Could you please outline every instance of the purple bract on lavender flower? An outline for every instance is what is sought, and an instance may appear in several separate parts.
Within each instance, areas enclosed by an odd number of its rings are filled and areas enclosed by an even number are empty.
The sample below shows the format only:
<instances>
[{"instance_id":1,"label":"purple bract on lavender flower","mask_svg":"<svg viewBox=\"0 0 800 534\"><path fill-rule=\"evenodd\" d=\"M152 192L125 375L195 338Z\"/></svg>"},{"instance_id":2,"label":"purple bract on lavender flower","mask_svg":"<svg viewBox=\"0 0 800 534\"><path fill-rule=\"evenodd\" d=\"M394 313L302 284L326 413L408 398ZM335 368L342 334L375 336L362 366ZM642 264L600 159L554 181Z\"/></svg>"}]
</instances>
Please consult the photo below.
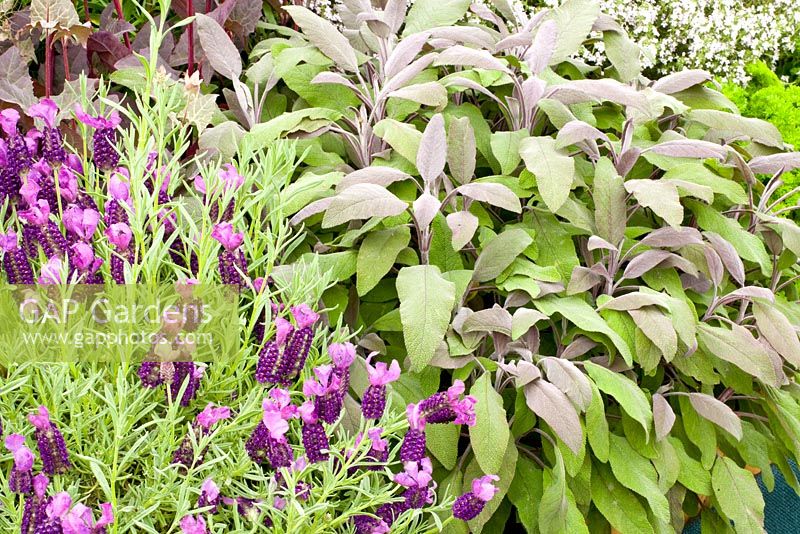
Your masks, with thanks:
<instances>
[{"instance_id":1,"label":"purple bract on lavender flower","mask_svg":"<svg viewBox=\"0 0 800 534\"><path fill-rule=\"evenodd\" d=\"M46 508L51 499L46 497L46 491L49 484L49 480L47 476L43 474L39 474L33 477L32 485L33 487L33 494L27 496L25 500L23 515L21 523L21 534L36 534L47 519Z\"/></svg>"},{"instance_id":2,"label":"purple bract on lavender flower","mask_svg":"<svg viewBox=\"0 0 800 534\"><path fill-rule=\"evenodd\" d=\"M218 513L218 507L221 501L221 497L219 488L212 478L206 478L201 486L201 492L197 504L197 508L212 507L208 512L212 514Z\"/></svg>"},{"instance_id":3,"label":"purple bract on lavender flower","mask_svg":"<svg viewBox=\"0 0 800 534\"><path fill-rule=\"evenodd\" d=\"M214 226L211 236L221 244L223 248L219 255L219 272L223 283L233 285L243 286L245 284L243 275L247 275L247 263L243 252L240 248L244 240L244 234L240 232L234 232L233 227L231 223L224 222Z\"/></svg>"},{"instance_id":4,"label":"purple bract on lavender flower","mask_svg":"<svg viewBox=\"0 0 800 534\"><path fill-rule=\"evenodd\" d=\"M403 492L404 504L408 509L419 509L433 502L433 491L429 487L432 481L432 464L430 459L427 457L418 462L404 462L404 471L394 476L393 481L407 489Z\"/></svg>"},{"instance_id":5,"label":"purple bract on lavender flower","mask_svg":"<svg viewBox=\"0 0 800 534\"><path fill-rule=\"evenodd\" d=\"M186 516L181 519L180 524L181 532L184 534L207 534L206 524L204 518L198 515L199 516Z\"/></svg>"},{"instance_id":6,"label":"purple bract on lavender flower","mask_svg":"<svg viewBox=\"0 0 800 534\"><path fill-rule=\"evenodd\" d=\"M457 499L453 505L452 511L455 518L467 521L471 520L478 516L488 501L492 499L499 490L493 483L499 480L499 477L495 475L486 475L473 480L471 491L464 494Z\"/></svg>"},{"instance_id":7,"label":"purple bract on lavender flower","mask_svg":"<svg viewBox=\"0 0 800 534\"><path fill-rule=\"evenodd\" d=\"M275 319L276 337L265 345L260 354L256 369L256 380L262 383L268 383L279 384L287 388L300 373L304 367L313 339L312 325L318 320L319 316L306 305L292 307L291 313L297 327L285 319L279 317Z\"/></svg>"},{"instance_id":8,"label":"purple bract on lavender flower","mask_svg":"<svg viewBox=\"0 0 800 534\"><path fill-rule=\"evenodd\" d=\"M269 393L272 399L268 398L264 399L262 406L263 413L261 421L251 435L246 444L246 450L251 459L260 464L267 460L273 469L291 466L293 461L293 453L285 435L289 429L288 420L296 416L297 408L290 403L289 391L276 388Z\"/></svg>"},{"instance_id":9,"label":"purple bract on lavender flower","mask_svg":"<svg viewBox=\"0 0 800 534\"><path fill-rule=\"evenodd\" d=\"M342 407L342 403L339 399L339 395L340 379L335 375L333 366L329 365L325 365L314 368L313 372L316 378L310 378L305 381L303 385L303 393L309 398L313 398L315 404L317 416L323 421L329 424L333 424L338 418L341 412Z\"/></svg>"},{"instance_id":10,"label":"purple bract on lavender flower","mask_svg":"<svg viewBox=\"0 0 800 534\"><path fill-rule=\"evenodd\" d=\"M230 409L225 406L215 406L209 403L203 411L198 414L192 425L192 428L197 442L210 431L211 427L220 421L230 417ZM187 467L201 464L206 450L200 452L196 461L194 457L195 453L191 437L188 433L183 439L180 445L173 455L173 463L181 464Z\"/></svg>"},{"instance_id":11,"label":"purple bract on lavender flower","mask_svg":"<svg viewBox=\"0 0 800 534\"><path fill-rule=\"evenodd\" d=\"M95 117L91 116L85 112L79 103L75 108L75 114L79 121L95 129L93 136L93 159L94 163L99 169L108 170L115 168L119 161L119 154L116 148L116 128L121 124L121 119L119 115L116 111L112 111L107 118L99 116Z\"/></svg>"},{"instance_id":12,"label":"purple bract on lavender flower","mask_svg":"<svg viewBox=\"0 0 800 534\"><path fill-rule=\"evenodd\" d=\"M19 434L11 434L5 438L5 446L13 454L14 460L14 464L8 480L10 490L15 493L26 494L30 493L32 489L32 471L34 460L34 456L30 449L24 445L25 437Z\"/></svg>"},{"instance_id":13,"label":"purple bract on lavender flower","mask_svg":"<svg viewBox=\"0 0 800 534\"><path fill-rule=\"evenodd\" d=\"M324 428L317 415L315 403L311 400L307 400L298 408L298 412L303 422L302 433L302 440L308 460L313 463L327 460L328 456L327 449L329 449L329 440Z\"/></svg>"},{"instance_id":14,"label":"purple bract on lavender flower","mask_svg":"<svg viewBox=\"0 0 800 534\"><path fill-rule=\"evenodd\" d=\"M386 385L398 379L400 375L400 367L397 361L393 360L389 366L383 362L378 362L373 366L370 361L372 356L367 359L366 364L370 385L366 390L362 399L362 414L367 419L380 419L385 409L386 401Z\"/></svg>"},{"instance_id":15,"label":"purple bract on lavender flower","mask_svg":"<svg viewBox=\"0 0 800 534\"><path fill-rule=\"evenodd\" d=\"M0 234L0 248L3 252L3 264L8 280L9 284L19 284L32 285L34 282L34 275L26 254L19 246L17 234L10 230L7 234Z\"/></svg>"},{"instance_id":16,"label":"purple bract on lavender flower","mask_svg":"<svg viewBox=\"0 0 800 534\"><path fill-rule=\"evenodd\" d=\"M58 108L54 101L48 98L44 98L38 103L31 106L28 110L28 115L33 118L38 118L42 120L45 125L42 132L41 149L42 158L52 164L60 164L66 162L66 151L64 150L62 136L57 126L56 119L58 112Z\"/></svg>"},{"instance_id":17,"label":"purple bract on lavender flower","mask_svg":"<svg viewBox=\"0 0 800 534\"><path fill-rule=\"evenodd\" d=\"M43 465L43 472L50 475L66 472L71 466L65 442L63 436L58 428L51 422L49 412L45 406L39 406L36 413L28 415L28 420L36 429L35 435L39 452Z\"/></svg>"}]
</instances>

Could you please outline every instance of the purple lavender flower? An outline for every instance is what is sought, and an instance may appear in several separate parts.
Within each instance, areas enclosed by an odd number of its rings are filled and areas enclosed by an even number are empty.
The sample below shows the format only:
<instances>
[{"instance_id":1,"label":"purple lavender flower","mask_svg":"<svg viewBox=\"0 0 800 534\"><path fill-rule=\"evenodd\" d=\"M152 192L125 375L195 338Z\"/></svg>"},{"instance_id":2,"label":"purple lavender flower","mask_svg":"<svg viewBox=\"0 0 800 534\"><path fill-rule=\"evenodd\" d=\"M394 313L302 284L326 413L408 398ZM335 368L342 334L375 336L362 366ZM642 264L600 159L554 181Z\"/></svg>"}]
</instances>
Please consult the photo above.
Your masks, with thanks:
<instances>
[{"instance_id":1,"label":"purple lavender flower","mask_svg":"<svg viewBox=\"0 0 800 534\"><path fill-rule=\"evenodd\" d=\"M393 480L397 483L406 488L403 494L405 506L409 509L419 509L433 502L433 491L429 487L432 481L432 464L430 458L423 458L420 462L404 462L404 471L394 476Z\"/></svg>"},{"instance_id":2,"label":"purple lavender flower","mask_svg":"<svg viewBox=\"0 0 800 534\"><path fill-rule=\"evenodd\" d=\"M46 491L49 484L49 478L43 474L39 474L33 477L33 494L26 497L21 524L21 534L36 534L43 523L47 520L46 511L46 507L49 503L51 499L46 498Z\"/></svg>"},{"instance_id":3,"label":"purple lavender flower","mask_svg":"<svg viewBox=\"0 0 800 534\"><path fill-rule=\"evenodd\" d=\"M439 392L420 402L419 407L420 416L428 423L434 424L445 423L466 424L470 426L475 425L475 417L474 406L477 400L472 396L468 395L462 399L458 398L466 391L463 381L457 379L446 392Z\"/></svg>"},{"instance_id":4,"label":"purple lavender flower","mask_svg":"<svg viewBox=\"0 0 800 534\"><path fill-rule=\"evenodd\" d=\"M0 249L4 251L3 260L3 264L7 275L8 283L13 284L19 284L32 285L34 282L34 275L26 254L18 245L17 233L10 231L6 234L0 234Z\"/></svg>"},{"instance_id":5,"label":"purple lavender flower","mask_svg":"<svg viewBox=\"0 0 800 534\"><path fill-rule=\"evenodd\" d=\"M393 360L389 366L383 362L377 362L374 367L370 362L372 356L370 356L366 362L370 385L366 390L362 399L362 414L367 419L380 419L385 409L386 401L386 385L398 379L400 375L400 367L397 361Z\"/></svg>"},{"instance_id":6,"label":"purple lavender flower","mask_svg":"<svg viewBox=\"0 0 800 534\"><path fill-rule=\"evenodd\" d=\"M137 373L144 387L153 389L163 384L164 381L161 372L161 366L160 362L150 361L144 361L140 366Z\"/></svg>"},{"instance_id":7,"label":"purple lavender flower","mask_svg":"<svg viewBox=\"0 0 800 534\"><path fill-rule=\"evenodd\" d=\"M390 526L382 519L366 515L358 515L353 519L357 534L385 534L390 532Z\"/></svg>"},{"instance_id":8,"label":"purple lavender flower","mask_svg":"<svg viewBox=\"0 0 800 534\"><path fill-rule=\"evenodd\" d=\"M472 491L468 492L457 498L452 508L453 516L458 519L466 521L472 520L479 515L488 501L492 499L499 490L493 483L500 479L495 475L486 475L473 480L472 483Z\"/></svg>"},{"instance_id":9,"label":"purple lavender flower","mask_svg":"<svg viewBox=\"0 0 800 534\"><path fill-rule=\"evenodd\" d=\"M102 284L103 280L99 273L100 268L104 262L103 259L95 256L92 246L83 242L77 242L70 247L69 253L70 267L73 267L79 274L79 282L89 284Z\"/></svg>"},{"instance_id":10,"label":"purple lavender flower","mask_svg":"<svg viewBox=\"0 0 800 534\"><path fill-rule=\"evenodd\" d=\"M13 492L23 494L27 494L31 492L32 488L32 472L34 456L30 449L24 445L25 437L19 434L11 434L5 438L5 446L13 454L14 460L14 464L9 479L9 489Z\"/></svg>"},{"instance_id":11,"label":"purple lavender flower","mask_svg":"<svg viewBox=\"0 0 800 534\"><path fill-rule=\"evenodd\" d=\"M251 459L258 464L268 461L273 469L277 469L281 467L291 467L293 460L293 453L285 436L289 428L288 420L296 416L297 408L290 404L289 391L276 388L269 393L272 398L265 398L262 404L263 415L262 419L246 443L246 450Z\"/></svg>"},{"instance_id":12,"label":"purple lavender flower","mask_svg":"<svg viewBox=\"0 0 800 534\"><path fill-rule=\"evenodd\" d=\"M94 117L87 114L79 104L75 107L75 113L78 120L95 129L93 136L93 161L98 168L105 170L110 170L117 166L119 159L119 154L116 148L116 128L122 123L119 114L113 110L107 119L100 116Z\"/></svg>"},{"instance_id":13,"label":"purple lavender flower","mask_svg":"<svg viewBox=\"0 0 800 534\"><path fill-rule=\"evenodd\" d=\"M44 122L45 126L43 130L42 145L42 157L47 161L54 164L60 164L66 161L66 153L63 147L63 142L61 134L56 123L56 117L58 112L58 108L54 101L48 98L44 98L38 103L31 106L28 110L28 115L34 118L39 118Z\"/></svg>"},{"instance_id":14,"label":"purple lavender flower","mask_svg":"<svg viewBox=\"0 0 800 534\"><path fill-rule=\"evenodd\" d=\"M303 385L303 393L308 397L314 399L317 415L323 421L329 424L333 424L338 418L341 412L342 406L342 402L339 396L340 380L334 373L333 367L329 365L325 365L315 368L313 371L316 378L310 378L305 381Z\"/></svg>"},{"instance_id":15,"label":"purple lavender flower","mask_svg":"<svg viewBox=\"0 0 800 534\"><path fill-rule=\"evenodd\" d=\"M20 116L16 110L9 108L0 112L0 127L5 132L7 140L5 151L5 164L0 172L0 199L16 195L21 185L20 177L21 173L30 167L31 159L25 140L18 132L17 126Z\"/></svg>"},{"instance_id":16,"label":"purple lavender flower","mask_svg":"<svg viewBox=\"0 0 800 534\"><path fill-rule=\"evenodd\" d=\"M196 418L192 425L192 428L197 442L210 431L211 427L218 422L230 417L230 408L223 406L216 407L210 402L206 407ZM195 453L192 441L191 435L187 434L183 439L177 450L173 453L173 463L179 464L189 467L202 464L206 449L201 452L196 462L194 457Z\"/></svg>"},{"instance_id":17,"label":"purple lavender flower","mask_svg":"<svg viewBox=\"0 0 800 534\"><path fill-rule=\"evenodd\" d=\"M275 319L276 331L276 337L274 341L269 341L261 351L256 369L256 379L262 383L273 383L288 387L301 372L305 364L313 339L313 333L312 326L319 316L303 304L292 308L292 315L298 328L296 328L288 321L280 317Z\"/></svg>"},{"instance_id":18,"label":"purple lavender flower","mask_svg":"<svg viewBox=\"0 0 800 534\"><path fill-rule=\"evenodd\" d=\"M180 401L181 406L188 406L195 397L199 388L202 377L205 371L205 367L190 361L181 361L173 363L174 372L170 379L164 381L169 383L170 393L173 400L177 399L184 381L188 380L188 384Z\"/></svg>"},{"instance_id":19,"label":"purple lavender flower","mask_svg":"<svg viewBox=\"0 0 800 534\"><path fill-rule=\"evenodd\" d=\"M229 506L235 505L237 512L240 516L252 521L256 520L260 514L260 511L257 505L261 502L260 500L250 499L242 497L228 498L230 497L223 497L222 499L223 503Z\"/></svg>"},{"instance_id":20,"label":"purple lavender flower","mask_svg":"<svg viewBox=\"0 0 800 534\"><path fill-rule=\"evenodd\" d=\"M425 455L426 440L425 429L425 420L421 416L418 404L409 404L407 408L407 415L409 424L409 428L404 437L400 451L400 460L404 462L415 461L421 461Z\"/></svg>"},{"instance_id":21,"label":"purple lavender flower","mask_svg":"<svg viewBox=\"0 0 800 534\"><path fill-rule=\"evenodd\" d=\"M330 447L328 437L322 424L319 420L314 402L309 400L305 402L299 407L298 412L303 422L302 433L302 441L309 461L313 463L328 460L328 455L327 451Z\"/></svg>"},{"instance_id":22,"label":"purple lavender flower","mask_svg":"<svg viewBox=\"0 0 800 534\"><path fill-rule=\"evenodd\" d=\"M195 188L198 192L202 193L206 202L212 202L210 209L210 219L215 222L222 221L230 221L233 217L235 209L235 198L232 198L225 207L220 218L220 203L222 199L212 198L218 195L223 195L228 191L234 190L240 188L244 182L244 177L240 175L234 166L228 162L219 170L218 175L222 184L222 193L216 188L209 191L203 178L199 175L195 176L194 181Z\"/></svg>"},{"instance_id":23,"label":"purple lavender flower","mask_svg":"<svg viewBox=\"0 0 800 534\"><path fill-rule=\"evenodd\" d=\"M64 280L62 279L63 263L60 257L54 256L47 260L47 262L41 267L41 275L37 278L37 282L42 285L61 285Z\"/></svg>"},{"instance_id":24,"label":"purple lavender flower","mask_svg":"<svg viewBox=\"0 0 800 534\"><path fill-rule=\"evenodd\" d=\"M28 419L32 425L36 428L35 436L37 440L37 445L43 465L43 472L50 475L66 472L71 466L65 442L63 436L58 428L51 422L49 412L45 406L39 406L37 413L28 415Z\"/></svg>"},{"instance_id":25,"label":"purple lavender flower","mask_svg":"<svg viewBox=\"0 0 800 534\"><path fill-rule=\"evenodd\" d=\"M112 279L118 284L125 284L125 279L124 273L125 265L129 260L133 256L129 247L132 237L132 233L130 228L126 223L120 222L113 224L107 228L105 234L111 243L116 249L115 253L111 255L110 266Z\"/></svg>"},{"instance_id":26,"label":"purple lavender flower","mask_svg":"<svg viewBox=\"0 0 800 534\"><path fill-rule=\"evenodd\" d=\"M183 534L207 534L206 524L204 518L201 516L193 516L189 515L182 518L179 524Z\"/></svg>"},{"instance_id":27,"label":"purple lavender flower","mask_svg":"<svg viewBox=\"0 0 800 534\"><path fill-rule=\"evenodd\" d=\"M62 219L64 225L68 232L81 241L90 242L92 239L100 220L100 214L95 210L90 208L84 209L77 206L70 206L63 212Z\"/></svg>"},{"instance_id":28,"label":"purple lavender flower","mask_svg":"<svg viewBox=\"0 0 800 534\"><path fill-rule=\"evenodd\" d=\"M244 238L244 234L234 232L231 223L224 222L214 226L211 236L221 244L223 248L219 255L219 271L221 279L224 284L244 286L244 279L242 275L247 273L247 264L243 253L239 248L243 242Z\"/></svg>"},{"instance_id":29,"label":"purple lavender flower","mask_svg":"<svg viewBox=\"0 0 800 534\"><path fill-rule=\"evenodd\" d=\"M92 510L80 503L76 503L68 512L64 514L61 521L64 534L105 534L107 531L106 527L114 522L114 518L113 509L111 503L104 503L100 505L101 515L100 519L95 522Z\"/></svg>"},{"instance_id":30,"label":"purple lavender flower","mask_svg":"<svg viewBox=\"0 0 800 534\"><path fill-rule=\"evenodd\" d=\"M210 477L204 480L201 486L201 492L196 506L199 508L212 507L208 512L212 514L218 513L218 509L221 499L219 487L217 485Z\"/></svg>"},{"instance_id":31,"label":"purple lavender flower","mask_svg":"<svg viewBox=\"0 0 800 534\"><path fill-rule=\"evenodd\" d=\"M54 495L45 508L45 517L43 521L35 530L35 534L63 534L63 521L72 504L72 500L70 496L67 492L60 492Z\"/></svg>"},{"instance_id":32,"label":"purple lavender flower","mask_svg":"<svg viewBox=\"0 0 800 534\"><path fill-rule=\"evenodd\" d=\"M350 379L350 371L349 369L356 357L356 348L352 343L346 342L344 343L333 343L328 348L328 353L332 360L334 365L334 375L339 381L339 387L337 393L338 402L341 407L349 389Z\"/></svg>"},{"instance_id":33,"label":"purple lavender flower","mask_svg":"<svg viewBox=\"0 0 800 534\"><path fill-rule=\"evenodd\" d=\"M389 453L387 440L381 437L383 429L379 427L368 429L367 435L371 442L371 447L367 454L367 457L373 460L376 464L385 463L388 459ZM379 470L383 468L379 465L369 466L369 470Z\"/></svg>"}]
</instances>

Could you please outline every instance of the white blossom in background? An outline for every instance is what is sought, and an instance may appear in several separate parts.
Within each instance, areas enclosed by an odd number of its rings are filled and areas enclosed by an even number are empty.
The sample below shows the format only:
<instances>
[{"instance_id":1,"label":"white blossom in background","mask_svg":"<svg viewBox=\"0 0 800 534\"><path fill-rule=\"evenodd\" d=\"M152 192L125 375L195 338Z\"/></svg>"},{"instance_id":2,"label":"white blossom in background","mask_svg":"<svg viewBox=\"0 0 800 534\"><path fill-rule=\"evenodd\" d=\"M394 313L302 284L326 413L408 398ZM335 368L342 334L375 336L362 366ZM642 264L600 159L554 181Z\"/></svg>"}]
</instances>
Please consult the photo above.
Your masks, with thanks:
<instances>
[{"instance_id":1,"label":"white blossom in background","mask_svg":"<svg viewBox=\"0 0 800 534\"><path fill-rule=\"evenodd\" d=\"M760 58L773 67L781 55L793 52L800 37L800 0L599 0L602 11L619 21L643 49L643 66L655 68L662 75L683 68L701 68L725 79L741 83L747 80L746 65ZM584 58L590 61L599 56L600 50L586 51ZM544 0L541 4L551 7L559 4L559 0Z\"/></svg>"}]
</instances>

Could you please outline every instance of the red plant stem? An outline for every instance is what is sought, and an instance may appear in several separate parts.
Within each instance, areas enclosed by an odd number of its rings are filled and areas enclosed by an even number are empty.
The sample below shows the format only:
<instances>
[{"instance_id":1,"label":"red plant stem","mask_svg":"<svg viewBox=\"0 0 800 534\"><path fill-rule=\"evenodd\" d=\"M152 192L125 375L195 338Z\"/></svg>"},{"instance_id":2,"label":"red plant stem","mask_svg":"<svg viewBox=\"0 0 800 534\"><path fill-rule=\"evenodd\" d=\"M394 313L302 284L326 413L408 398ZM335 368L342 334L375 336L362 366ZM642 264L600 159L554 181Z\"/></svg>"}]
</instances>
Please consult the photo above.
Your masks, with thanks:
<instances>
[{"instance_id":1,"label":"red plant stem","mask_svg":"<svg viewBox=\"0 0 800 534\"><path fill-rule=\"evenodd\" d=\"M194 21L189 24L187 31L188 33L188 66L187 71L190 76L193 72L194 68ZM194 4L193 0L187 0L187 16L191 17L195 15Z\"/></svg>"},{"instance_id":2,"label":"red plant stem","mask_svg":"<svg viewBox=\"0 0 800 534\"><path fill-rule=\"evenodd\" d=\"M52 70L53 64L53 37L52 33L48 33L46 37L45 48L45 95L47 98L51 97L53 76Z\"/></svg>"},{"instance_id":3,"label":"red plant stem","mask_svg":"<svg viewBox=\"0 0 800 534\"><path fill-rule=\"evenodd\" d=\"M70 81L70 71L68 53L68 43L66 38L62 38L62 51L65 81Z\"/></svg>"},{"instance_id":4,"label":"red plant stem","mask_svg":"<svg viewBox=\"0 0 800 534\"><path fill-rule=\"evenodd\" d=\"M208 14L211 10L212 4L212 0L206 0L205 9L205 13Z\"/></svg>"},{"instance_id":5,"label":"red plant stem","mask_svg":"<svg viewBox=\"0 0 800 534\"><path fill-rule=\"evenodd\" d=\"M120 0L114 0L115 9L120 20L124 22L126 21ZM132 50L131 45L129 37L127 31L123 36L125 44L129 52Z\"/></svg>"},{"instance_id":6,"label":"red plant stem","mask_svg":"<svg viewBox=\"0 0 800 534\"><path fill-rule=\"evenodd\" d=\"M84 0L83 3L85 14L85 19L87 22L91 22L88 0Z\"/></svg>"}]
</instances>

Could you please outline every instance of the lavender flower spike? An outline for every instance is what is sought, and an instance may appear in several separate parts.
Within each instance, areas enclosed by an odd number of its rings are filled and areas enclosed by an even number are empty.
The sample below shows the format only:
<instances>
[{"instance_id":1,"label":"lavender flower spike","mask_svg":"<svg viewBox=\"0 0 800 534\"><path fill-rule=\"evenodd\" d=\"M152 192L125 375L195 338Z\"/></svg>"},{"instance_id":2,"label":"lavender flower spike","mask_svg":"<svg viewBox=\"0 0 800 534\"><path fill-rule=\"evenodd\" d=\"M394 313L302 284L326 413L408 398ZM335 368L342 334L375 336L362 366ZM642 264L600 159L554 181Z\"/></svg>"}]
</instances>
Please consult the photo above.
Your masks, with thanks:
<instances>
[{"instance_id":1,"label":"lavender flower spike","mask_svg":"<svg viewBox=\"0 0 800 534\"><path fill-rule=\"evenodd\" d=\"M425 429L425 420L421 415L419 408L419 404L411 404L407 405L407 417L409 424L409 429L406 433L402 442L400 452L400 460L404 462L413 461L420 461L425 455L426 440Z\"/></svg>"},{"instance_id":2,"label":"lavender flower spike","mask_svg":"<svg viewBox=\"0 0 800 534\"><path fill-rule=\"evenodd\" d=\"M46 519L35 529L35 534L61 534L64 532L63 527L63 520L72 504L71 496L66 492L60 492L55 494L45 508Z\"/></svg>"},{"instance_id":3,"label":"lavender flower spike","mask_svg":"<svg viewBox=\"0 0 800 534\"><path fill-rule=\"evenodd\" d=\"M328 437L322 424L319 420L314 402L309 400L299 407L298 412L303 422L302 433L302 441L309 461L313 463L327 460L328 456L327 449L330 448Z\"/></svg>"},{"instance_id":4,"label":"lavender flower spike","mask_svg":"<svg viewBox=\"0 0 800 534\"><path fill-rule=\"evenodd\" d=\"M204 480L201 486L201 492L197 504L197 508L212 507L209 513L216 514L218 511L218 507L221 499L219 487L217 485L210 477Z\"/></svg>"},{"instance_id":5,"label":"lavender flower spike","mask_svg":"<svg viewBox=\"0 0 800 534\"><path fill-rule=\"evenodd\" d=\"M64 534L106 534L106 527L114 522L114 518L113 509L111 503L104 503L100 505L101 513L101 517L96 523L91 509L80 503L78 503L68 512L62 517L62 528Z\"/></svg>"},{"instance_id":6,"label":"lavender flower spike","mask_svg":"<svg viewBox=\"0 0 800 534\"><path fill-rule=\"evenodd\" d=\"M58 112L58 108L54 101L48 98L44 98L38 103L31 106L28 110L28 115L34 118L39 118L44 122L45 126L43 130L42 149L42 157L51 164L60 164L66 162L66 151L64 150L62 137L59 129L57 128L56 119Z\"/></svg>"},{"instance_id":7,"label":"lavender flower spike","mask_svg":"<svg viewBox=\"0 0 800 534\"><path fill-rule=\"evenodd\" d=\"M34 282L34 275L26 254L18 245L17 233L10 231L6 234L0 234L0 248L4 251L3 260L3 264L9 284L21 284L32 285Z\"/></svg>"},{"instance_id":8,"label":"lavender flower spike","mask_svg":"<svg viewBox=\"0 0 800 534\"><path fill-rule=\"evenodd\" d=\"M224 406L216 407L210 402L203 411L198 414L192 425L196 440L199 441L202 437L208 433L213 425L220 421L230 417L230 409ZM188 467L193 465L195 453L191 437L188 433L183 439L180 445L173 455L173 463L181 464ZM196 464L202 463L204 455L206 451L204 449L200 454Z\"/></svg>"},{"instance_id":9,"label":"lavender flower spike","mask_svg":"<svg viewBox=\"0 0 800 534\"><path fill-rule=\"evenodd\" d=\"M493 483L499 480L499 477L495 475L486 475L473 480L472 483L472 491L464 494L457 499L454 504L452 509L454 517L465 521L471 520L478 516L488 501L492 499L499 490Z\"/></svg>"},{"instance_id":10,"label":"lavender flower spike","mask_svg":"<svg viewBox=\"0 0 800 534\"><path fill-rule=\"evenodd\" d=\"M404 487L407 488L403 495L405 499L404 504L409 509L419 509L433 502L433 493L429 486L432 481L432 464L430 459L427 457L418 462L406 462L404 465L404 471L394 476L394 481Z\"/></svg>"},{"instance_id":11,"label":"lavender flower spike","mask_svg":"<svg viewBox=\"0 0 800 534\"><path fill-rule=\"evenodd\" d=\"M121 119L119 115L116 111L112 111L108 118L90 116L82 108L79 103L75 108L75 113L78 120L95 129L93 136L93 161L98 168L105 170L109 170L115 168L119 161L119 154L116 148L116 128L121 124Z\"/></svg>"},{"instance_id":12,"label":"lavender flower spike","mask_svg":"<svg viewBox=\"0 0 800 534\"><path fill-rule=\"evenodd\" d=\"M182 518L179 525L183 534L207 534L206 523L202 516L186 516Z\"/></svg>"},{"instance_id":13,"label":"lavender flower spike","mask_svg":"<svg viewBox=\"0 0 800 534\"><path fill-rule=\"evenodd\" d=\"M24 445L25 437L19 434L11 434L5 438L5 446L13 454L14 460L14 464L9 479L9 489L13 492L23 494L27 494L31 492L32 488L32 472L34 456L30 449Z\"/></svg>"},{"instance_id":14,"label":"lavender flower spike","mask_svg":"<svg viewBox=\"0 0 800 534\"><path fill-rule=\"evenodd\" d=\"M262 405L263 413L262 420L251 435L245 446L248 454L252 460L259 464L268 461L272 468L291 467L293 460L293 454L285 435L289 429L288 420L294 417L297 412L297 408L290 404L290 397L288 391L276 388L270 392L272 399L264 399Z\"/></svg>"},{"instance_id":15,"label":"lavender flower spike","mask_svg":"<svg viewBox=\"0 0 800 534\"><path fill-rule=\"evenodd\" d=\"M370 362L373 354L367 360L366 364L370 385L366 390L362 399L362 414L367 419L380 419L385 409L386 401L386 385L398 379L400 375L400 367L397 361L393 360L389 366L383 362L379 362L373 367Z\"/></svg>"},{"instance_id":16,"label":"lavender flower spike","mask_svg":"<svg viewBox=\"0 0 800 534\"><path fill-rule=\"evenodd\" d=\"M231 223L224 222L214 226L211 237L218 241L223 247L222 251L219 255L219 270L221 279L224 284L244 286L244 280L241 273L247 273L247 266L244 254L239 248L244 240L244 234L240 232L234 232L233 227Z\"/></svg>"},{"instance_id":17,"label":"lavender flower spike","mask_svg":"<svg viewBox=\"0 0 800 534\"><path fill-rule=\"evenodd\" d=\"M63 436L59 430L50 420L50 416L49 412L45 406L39 406L37 413L28 415L28 420L36 429L35 435L39 451L43 464L43 471L49 475L66 472L71 466Z\"/></svg>"},{"instance_id":18,"label":"lavender flower spike","mask_svg":"<svg viewBox=\"0 0 800 534\"><path fill-rule=\"evenodd\" d=\"M28 496L25 500L23 515L21 523L21 534L35 534L40 531L39 528L47 521L46 508L50 501L46 496L46 491L49 484L49 478L43 474L37 474L33 479L33 494Z\"/></svg>"},{"instance_id":19,"label":"lavender flower spike","mask_svg":"<svg viewBox=\"0 0 800 534\"><path fill-rule=\"evenodd\" d=\"M317 415L323 421L329 424L333 424L338 418L341 412L343 402L339 395L341 381L336 375L331 365L324 365L318 367L313 370L316 379L307 379L303 385L303 393L308 397L314 397Z\"/></svg>"}]
</instances>

